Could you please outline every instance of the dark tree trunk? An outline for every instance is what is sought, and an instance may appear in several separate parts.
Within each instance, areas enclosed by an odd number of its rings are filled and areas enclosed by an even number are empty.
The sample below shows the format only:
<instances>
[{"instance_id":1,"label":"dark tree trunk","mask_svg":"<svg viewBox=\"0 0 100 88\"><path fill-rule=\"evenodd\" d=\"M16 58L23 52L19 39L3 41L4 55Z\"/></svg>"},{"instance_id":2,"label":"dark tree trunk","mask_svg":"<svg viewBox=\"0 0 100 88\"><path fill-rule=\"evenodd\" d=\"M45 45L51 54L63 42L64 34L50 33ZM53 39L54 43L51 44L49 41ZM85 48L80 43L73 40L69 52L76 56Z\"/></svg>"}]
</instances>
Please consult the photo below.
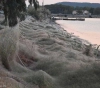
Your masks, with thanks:
<instances>
[{"instance_id":1,"label":"dark tree trunk","mask_svg":"<svg viewBox=\"0 0 100 88\"><path fill-rule=\"evenodd\" d=\"M12 27L16 25L17 23L17 5L16 0L7 0L8 13L8 18L9 26Z\"/></svg>"},{"instance_id":2,"label":"dark tree trunk","mask_svg":"<svg viewBox=\"0 0 100 88\"><path fill-rule=\"evenodd\" d=\"M29 0L30 5L32 5L32 0Z\"/></svg>"},{"instance_id":3,"label":"dark tree trunk","mask_svg":"<svg viewBox=\"0 0 100 88\"><path fill-rule=\"evenodd\" d=\"M8 14L7 10L7 6L5 1L4 1L0 2L2 5L3 3L3 8L5 20L4 18L4 21L0 24L7 25L7 12Z\"/></svg>"},{"instance_id":4,"label":"dark tree trunk","mask_svg":"<svg viewBox=\"0 0 100 88\"><path fill-rule=\"evenodd\" d=\"M33 0L33 3L36 10L37 10L38 6L39 6L37 2L39 2L37 0Z\"/></svg>"}]
</instances>

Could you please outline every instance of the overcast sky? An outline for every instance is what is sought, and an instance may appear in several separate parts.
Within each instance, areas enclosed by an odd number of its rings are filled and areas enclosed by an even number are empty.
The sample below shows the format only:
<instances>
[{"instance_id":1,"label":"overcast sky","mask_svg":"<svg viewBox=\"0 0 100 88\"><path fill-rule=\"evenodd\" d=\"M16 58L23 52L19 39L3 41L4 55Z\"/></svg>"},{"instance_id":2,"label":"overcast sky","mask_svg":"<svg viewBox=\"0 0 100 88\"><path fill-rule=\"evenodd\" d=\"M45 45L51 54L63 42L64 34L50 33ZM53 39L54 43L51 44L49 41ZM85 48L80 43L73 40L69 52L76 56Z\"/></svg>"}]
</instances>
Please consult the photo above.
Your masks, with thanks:
<instances>
[{"instance_id":1,"label":"overcast sky","mask_svg":"<svg viewBox=\"0 0 100 88\"><path fill-rule=\"evenodd\" d=\"M53 4L59 2L67 1L72 2L87 2L96 3L100 3L100 0L44 0L44 4ZM38 0L40 5L42 4L43 0Z\"/></svg>"}]
</instances>

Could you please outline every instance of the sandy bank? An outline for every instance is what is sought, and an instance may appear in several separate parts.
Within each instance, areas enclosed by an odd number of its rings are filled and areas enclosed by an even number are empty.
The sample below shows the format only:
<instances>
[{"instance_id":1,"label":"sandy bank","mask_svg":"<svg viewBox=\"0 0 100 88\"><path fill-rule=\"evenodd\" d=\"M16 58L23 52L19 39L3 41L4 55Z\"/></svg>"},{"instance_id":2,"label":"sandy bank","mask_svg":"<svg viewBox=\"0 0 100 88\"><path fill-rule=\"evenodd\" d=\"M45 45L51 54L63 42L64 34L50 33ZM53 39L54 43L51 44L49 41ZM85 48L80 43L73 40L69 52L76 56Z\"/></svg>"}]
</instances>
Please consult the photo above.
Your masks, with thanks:
<instances>
[{"instance_id":1,"label":"sandy bank","mask_svg":"<svg viewBox=\"0 0 100 88\"><path fill-rule=\"evenodd\" d=\"M61 25L61 27L62 27L67 31L70 33L75 33L73 34L83 39L87 40L91 43L93 44L97 44L100 45L100 40L99 42L100 37L100 33L94 32L87 32L89 31L85 32L84 30L84 32L78 31L75 27L74 28L72 24L68 25L65 24L61 21L56 21L57 23Z\"/></svg>"}]
</instances>

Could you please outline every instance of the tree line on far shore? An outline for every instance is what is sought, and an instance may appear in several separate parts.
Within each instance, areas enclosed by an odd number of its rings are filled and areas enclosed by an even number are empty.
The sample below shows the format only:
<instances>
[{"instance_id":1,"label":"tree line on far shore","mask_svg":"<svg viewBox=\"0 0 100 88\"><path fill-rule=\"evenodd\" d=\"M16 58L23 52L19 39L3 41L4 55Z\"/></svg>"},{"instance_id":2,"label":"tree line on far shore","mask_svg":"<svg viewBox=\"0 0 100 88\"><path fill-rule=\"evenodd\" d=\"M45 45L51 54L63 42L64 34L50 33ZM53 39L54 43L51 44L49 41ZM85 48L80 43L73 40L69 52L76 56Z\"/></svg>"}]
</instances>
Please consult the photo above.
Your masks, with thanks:
<instances>
[{"instance_id":1,"label":"tree line on far shore","mask_svg":"<svg viewBox=\"0 0 100 88\"><path fill-rule=\"evenodd\" d=\"M95 8L91 7L79 7L67 6L59 4L52 4L50 5L46 5L44 6L52 12L50 13L59 14L57 13L68 14L72 14L73 11L76 11L81 13L83 10L87 10L89 12L93 15L100 15L100 7Z\"/></svg>"}]
</instances>

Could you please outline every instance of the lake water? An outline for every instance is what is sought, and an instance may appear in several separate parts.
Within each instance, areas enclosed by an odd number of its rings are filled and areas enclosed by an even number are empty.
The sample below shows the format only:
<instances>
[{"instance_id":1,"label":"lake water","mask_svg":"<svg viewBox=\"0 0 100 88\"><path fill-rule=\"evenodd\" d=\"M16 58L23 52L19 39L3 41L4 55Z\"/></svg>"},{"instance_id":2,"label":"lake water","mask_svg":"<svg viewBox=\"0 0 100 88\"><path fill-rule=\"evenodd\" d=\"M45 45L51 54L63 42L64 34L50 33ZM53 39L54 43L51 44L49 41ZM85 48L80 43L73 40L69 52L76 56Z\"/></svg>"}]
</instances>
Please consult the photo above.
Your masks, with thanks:
<instances>
[{"instance_id":1,"label":"lake water","mask_svg":"<svg viewBox=\"0 0 100 88\"><path fill-rule=\"evenodd\" d=\"M96 18L86 18L85 21L71 21L61 20L57 20L57 23L61 25L64 29L71 33L74 33L74 35L79 36L79 37L84 39L87 40L93 44L100 44L100 19Z\"/></svg>"}]
</instances>

